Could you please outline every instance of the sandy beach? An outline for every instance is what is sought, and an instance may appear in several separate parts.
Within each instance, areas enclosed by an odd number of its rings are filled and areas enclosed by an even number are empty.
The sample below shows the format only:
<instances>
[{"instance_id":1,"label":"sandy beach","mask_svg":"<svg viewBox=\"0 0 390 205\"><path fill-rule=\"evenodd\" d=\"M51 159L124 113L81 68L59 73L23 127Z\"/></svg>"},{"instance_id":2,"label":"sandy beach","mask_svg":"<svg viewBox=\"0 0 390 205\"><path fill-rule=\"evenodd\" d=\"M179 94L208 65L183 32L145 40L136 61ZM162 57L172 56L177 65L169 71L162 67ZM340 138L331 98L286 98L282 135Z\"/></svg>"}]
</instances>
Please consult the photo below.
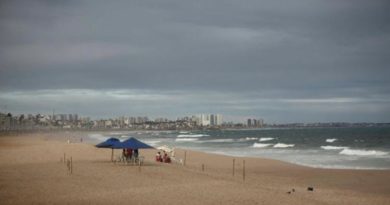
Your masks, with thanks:
<instances>
[{"instance_id":1,"label":"sandy beach","mask_svg":"<svg viewBox=\"0 0 390 205\"><path fill-rule=\"evenodd\" d=\"M1 204L188 204L332 204L390 204L390 170L349 170L321 169L305 167L274 160L255 158L243 158L209 154L188 150L176 150L177 159L183 159L186 151L186 166L177 163L165 164L154 162L154 156L157 150L140 150L140 155L146 157L143 166L126 165L121 163L114 163L110 161L111 149L99 149L79 139L87 133L67 133L41 133L0 136L0 198ZM64 152L67 160L72 156L73 171L71 175L63 161ZM115 150L115 156L119 156L122 150ZM308 191L307 187L313 187L315 191ZM232 165L235 158L234 177ZM245 159L245 179L243 166Z\"/></svg>"}]
</instances>

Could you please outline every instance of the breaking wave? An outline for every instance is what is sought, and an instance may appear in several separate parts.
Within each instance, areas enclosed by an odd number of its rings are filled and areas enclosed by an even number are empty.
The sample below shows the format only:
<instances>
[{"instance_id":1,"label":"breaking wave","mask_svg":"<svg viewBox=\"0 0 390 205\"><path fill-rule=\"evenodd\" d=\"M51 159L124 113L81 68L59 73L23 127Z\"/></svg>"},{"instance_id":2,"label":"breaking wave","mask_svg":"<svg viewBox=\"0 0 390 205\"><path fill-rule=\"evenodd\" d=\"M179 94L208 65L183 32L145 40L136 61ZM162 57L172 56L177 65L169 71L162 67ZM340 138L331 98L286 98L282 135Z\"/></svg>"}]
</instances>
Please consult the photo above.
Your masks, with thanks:
<instances>
[{"instance_id":1,"label":"breaking wave","mask_svg":"<svg viewBox=\"0 0 390 205\"><path fill-rule=\"evenodd\" d=\"M234 140L232 139L214 139L212 140L206 140L202 142L234 142Z\"/></svg>"},{"instance_id":2,"label":"breaking wave","mask_svg":"<svg viewBox=\"0 0 390 205\"><path fill-rule=\"evenodd\" d=\"M294 144L288 144L278 143L276 144L272 147L277 148L286 148L293 147L296 145Z\"/></svg>"},{"instance_id":3,"label":"breaking wave","mask_svg":"<svg viewBox=\"0 0 390 205\"><path fill-rule=\"evenodd\" d=\"M101 134L88 134L88 138L92 139L93 140L100 141L104 141L108 139L108 138Z\"/></svg>"},{"instance_id":4,"label":"breaking wave","mask_svg":"<svg viewBox=\"0 0 390 205\"><path fill-rule=\"evenodd\" d=\"M174 140L177 142L187 142L192 141L196 141L199 139L193 138L178 138Z\"/></svg>"},{"instance_id":5,"label":"breaking wave","mask_svg":"<svg viewBox=\"0 0 390 205\"><path fill-rule=\"evenodd\" d=\"M383 156L388 154L388 152L379 151L375 150L365 150L349 149L348 148L343 150L338 154L348 155L361 156Z\"/></svg>"},{"instance_id":6,"label":"breaking wave","mask_svg":"<svg viewBox=\"0 0 390 205\"><path fill-rule=\"evenodd\" d=\"M259 140L260 142L269 141L273 140L275 138L268 137L264 137L266 138L260 138Z\"/></svg>"},{"instance_id":7,"label":"breaking wave","mask_svg":"<svg viewBox=\"0 0 390 205\"><path fill-rule=\"evenodd\" d=\"M334 146L321 146L322 149L329 150L338 150L347 149L348 147Z\"/></svg>"},{"instance_id":8,"label":"breaking wave","mask_svg":"<svg viewBox=\"0 0 390 205\"><path fill-rule=\"evenodd\" d=\"M210 136L209 135L203 134L181 134L176 137L181 138L197 138L206 136Z\"/></svg>"},{"instance_id":9,"label":"breaking wave","mask_svg":"<svg viewBox=\"0 0 390 205\"><path fill-rule=\"evenodd\" d=\"M189 134L189 132L187 131L181 131L178 133L183 134Z\"/></svg>"},{"instance_id":10,"label":"breaking wave","mask_svg":"<svg viewBox=\"0 0 390 205\"><path fill-rule=\"evenodd\" d=\"M158 140L144 140L145 143L151 145L151 146L155 146L159 144L160 143L162 142Z\"/></svg>"},{"instance_id":11,"label":"breaking wave","mask_svg":"<svg viewBox=\"0 0 390 205\"><path fill-rule=\"evenodd\" d=\"M262 148L267 147L273 144L268 144L258 143L254 143L253 146L255 148Z\"/></svg>"},{"instance_id":12,"label":"breaking wave","mask_svg":"<svg viewBox=\"0 0 390 205\"><path fill-rule=\"evenodd\" d=\"M338 140L334 138L330 138L332 139L326 139L326 142L331 143L335 142L336 141Z\"/></svg>"}]
</instances>

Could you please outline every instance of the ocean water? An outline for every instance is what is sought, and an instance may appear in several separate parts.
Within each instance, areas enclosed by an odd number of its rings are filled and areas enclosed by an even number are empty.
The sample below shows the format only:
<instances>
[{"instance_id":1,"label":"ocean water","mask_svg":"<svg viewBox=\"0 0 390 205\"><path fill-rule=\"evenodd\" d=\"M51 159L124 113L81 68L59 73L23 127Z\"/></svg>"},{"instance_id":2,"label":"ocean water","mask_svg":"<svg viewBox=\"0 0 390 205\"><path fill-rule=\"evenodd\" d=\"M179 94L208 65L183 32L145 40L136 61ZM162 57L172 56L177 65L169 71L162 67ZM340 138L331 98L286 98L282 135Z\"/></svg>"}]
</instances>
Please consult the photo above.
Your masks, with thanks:
<instances>
[{"instance_id":1,"label":"ocean water","mask_svg":"<svg viewBox=\"0 0 390 205\"><path fill-rule=\"evenodd\" d=\"M111 137L115 137L124 140L130 137L135 137L144 142L156 147L163 145L212 153L216 153L231 156L239 156L256 157L276 159L292 163L313 167L355 169L390 169L390 128L295 128L293 129L267 129L245 130L224 130L202 131L156 131L116 132L101 134L97 133L88 135L90 139L97 143Z\"/></svg>"}]
</instances>

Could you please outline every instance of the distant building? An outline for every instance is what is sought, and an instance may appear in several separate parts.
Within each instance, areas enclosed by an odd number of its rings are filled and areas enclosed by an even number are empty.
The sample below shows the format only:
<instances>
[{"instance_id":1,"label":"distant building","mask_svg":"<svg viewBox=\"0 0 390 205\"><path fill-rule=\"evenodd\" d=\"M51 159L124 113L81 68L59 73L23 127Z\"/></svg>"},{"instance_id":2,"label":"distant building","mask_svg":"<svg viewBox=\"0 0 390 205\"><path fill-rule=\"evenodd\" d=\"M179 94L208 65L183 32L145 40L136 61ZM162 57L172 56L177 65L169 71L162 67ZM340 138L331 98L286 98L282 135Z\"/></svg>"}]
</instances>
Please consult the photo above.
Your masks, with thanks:
<instances>
[{"instance_id":1,"label":"distant building","mask_svg":"<svg viewBox=\"0 0 390 205\"><path fill-rule=\"evenodd\" d=\"M200 120L200 125L203 126L209 126L210 124L210 115L206 114L202 114L199 116Z\"/></svg>"},{"instance_id":2,"label":"distant building","mask_svg":"<svg viewBox=\"0 0 390 205\"><path fill-rule=\"evenodd\" d=\"M248 127L252 127L252 119L247 119L247 125Z\"/></svg>"},{"instance_id":3,"label":"distant building","mask_svg":"<svg viewBox=\"0 0 390 205\"><path fill-rule=\"evenodd\" d=\"M247 127L262 127L264 126L264 122L263 119L247 119Z\"/></svg>"},{"instance_id":4,"label":"distant building","mask_svg":"<svg viewBox=\"0 0 390 205\"><path fill-rule=\"evenodd\" d=\"M214 126L218 126L222 125L222 115L218 114L211 114L210 117L210 125Z\"/></svg>"}]
</instances>

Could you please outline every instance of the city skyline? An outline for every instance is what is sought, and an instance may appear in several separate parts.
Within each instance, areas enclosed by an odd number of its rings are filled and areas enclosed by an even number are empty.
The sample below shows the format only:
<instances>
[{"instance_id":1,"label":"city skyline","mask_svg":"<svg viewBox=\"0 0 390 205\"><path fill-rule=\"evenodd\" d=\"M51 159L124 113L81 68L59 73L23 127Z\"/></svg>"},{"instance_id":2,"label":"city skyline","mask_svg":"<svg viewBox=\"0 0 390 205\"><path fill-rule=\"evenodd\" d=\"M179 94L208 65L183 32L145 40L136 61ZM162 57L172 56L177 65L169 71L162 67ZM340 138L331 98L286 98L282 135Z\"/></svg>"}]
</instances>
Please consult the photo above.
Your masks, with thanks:
<instances>
[{"instance_id":1,"label":"city skyline","mask_svg":"<svg viewBox=\"0 0 390 205\"><path fill-rule=\"evenodd\" d=\"M175 0L161 1L152 0L138 1L34 1L17 0L0 2L0 26L2 33L0 40L0 112L20 114L31 113L51 113L54 108L59 113L77 113L81 116L89 116L95 119L119 116L144 116L173 118L200 113L221 113L227 121L244 122L248 119L262 118L271 123L350 122L390 122L390 58L390 25L389 2L382 0L365 1L361 0L352 1L300 0L292 1L250 0L243 2L217 0L192 2Z\"/></svg>"}]
</instances>

